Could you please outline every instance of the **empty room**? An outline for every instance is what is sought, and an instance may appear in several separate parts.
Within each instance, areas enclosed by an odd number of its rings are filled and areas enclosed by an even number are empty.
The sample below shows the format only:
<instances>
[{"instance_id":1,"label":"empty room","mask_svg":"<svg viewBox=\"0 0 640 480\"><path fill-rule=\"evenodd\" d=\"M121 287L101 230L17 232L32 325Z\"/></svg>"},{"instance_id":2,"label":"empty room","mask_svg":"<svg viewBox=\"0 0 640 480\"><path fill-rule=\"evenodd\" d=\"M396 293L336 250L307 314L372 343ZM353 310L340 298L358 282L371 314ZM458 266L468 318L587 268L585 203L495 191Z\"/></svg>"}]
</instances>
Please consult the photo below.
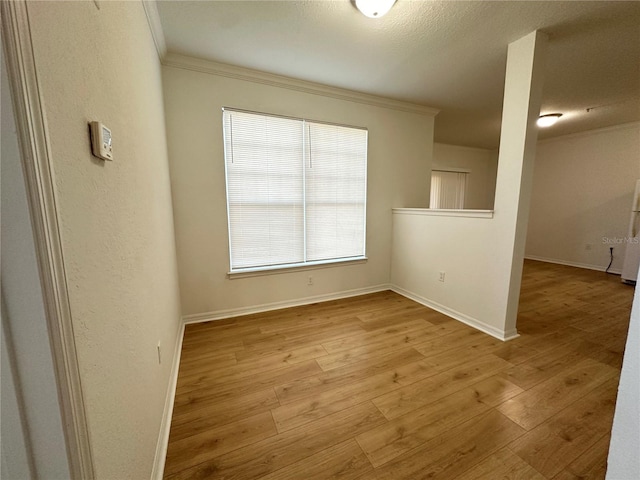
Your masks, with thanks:
<instances>
[{"instance_id":1,"label":"empty room","mask_svg":"<svg viewBox=\"0 0 640 480\"><path fill-rule=\"evenodd\" d=\"M631 480L639 478L640 299L634 297L640 259L640 1L456 1L364 0L218 1L2 1L2 479L497 479L590 479Z\"/></svg>"}]
</instances>

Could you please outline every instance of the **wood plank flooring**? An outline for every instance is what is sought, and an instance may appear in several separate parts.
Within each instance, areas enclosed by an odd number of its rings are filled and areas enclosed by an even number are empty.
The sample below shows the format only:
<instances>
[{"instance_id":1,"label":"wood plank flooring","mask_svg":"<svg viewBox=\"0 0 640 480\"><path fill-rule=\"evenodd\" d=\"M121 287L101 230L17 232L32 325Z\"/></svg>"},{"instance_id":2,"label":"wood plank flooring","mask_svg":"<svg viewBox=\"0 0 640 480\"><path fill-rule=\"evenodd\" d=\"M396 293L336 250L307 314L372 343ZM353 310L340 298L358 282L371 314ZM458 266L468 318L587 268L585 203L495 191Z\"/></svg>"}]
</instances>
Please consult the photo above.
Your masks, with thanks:
<instances>
[{"instance_id":1,"label":"wood plank flooring","mask_svg":"<svg viewBox=\"0 0 640 480\"><path fill-rule=\"evenodd\" d=\"M390 291L186 327L165 470L166 479L310 480L333 479L548 479L604 479L612 421L633 291L613 275L527 260L524 271L518 325L520 337L506 344Z\"/></svg>"}]
</instances>

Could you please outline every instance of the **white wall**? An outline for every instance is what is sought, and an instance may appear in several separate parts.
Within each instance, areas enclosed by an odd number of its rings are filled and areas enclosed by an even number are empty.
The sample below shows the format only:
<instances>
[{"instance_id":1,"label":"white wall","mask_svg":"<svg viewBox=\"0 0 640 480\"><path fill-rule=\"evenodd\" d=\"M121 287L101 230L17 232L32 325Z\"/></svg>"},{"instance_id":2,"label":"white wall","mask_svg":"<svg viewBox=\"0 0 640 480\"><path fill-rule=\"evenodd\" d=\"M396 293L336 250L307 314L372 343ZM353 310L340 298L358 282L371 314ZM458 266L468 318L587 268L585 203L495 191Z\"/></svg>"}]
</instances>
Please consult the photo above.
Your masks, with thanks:
<instances>
[{"instance_id":1,"label":"white wall","mask_svg":"<svg viewBox=\"0 0 640 480\"><path fill-rule=\"evenodd\" d=\"M446 216L432 216L415 213L394 212L393 221L392 284L402 293L419 301L426 301L433 307L482 329L486 332L502 338L515 335L515 331L506 332L504 328L504 293L507 280L506 261L500 250L504 244L498 239L498 218L474 218ZM439 272L445 272L445 282L439 282Z\"/></svg>"},{"instance_id":2,"label":"white wall","mask_svg":"<svg viewBox=\"0 0 640 480\"><path fill-rule=\"evenodd\" d=\"M536 135L535 122L539 109L542 85L542 65L540 53L544 53L545 37L535 32L509 45L501 133L494 213L493 218L473 218L451 214L441 216L429 211L394 212L393 219L392 283L398 291L485 331L499 338L513 338L516 334L515 325L520 284ZM445 272L445 282L439 282L439 272Z\"/></svg>"},{"instance_id":3,"label":"white wall","mask_svg":"<svg viewBox=\"0 0 640 480\"><path fill-rule=\"evenodd\" d=\"M640 289L636 289L635 293L618 392L608 460L607 479L613 480L634 479L640 478L640 428L640 350L638 346L640 342Z\"/></svg>"},{"instance_id":4,"label":"white wall","mask_svg":"<svg viewBox=\"0 0 640 480\"><path fill-rule=\"evenodd\" d=\"M602 238L621 239L628 235L630 212L636 180L640 178L640 122L542 141L538 145L535 166L531 208L526 247L526 256L584 267L604 270L609 262L609 246L614 246L614 260L611 270L619 274L624 256L624 243L608 245Z\"/></svg>"},{"instance_id":5,"label":"white wall","mask_svg":"<svg viewBox=\"0 0 640 480\"><path fill-rule=\"evenodd\" d=\"M287 302L314 296L325 295L388 284L390 276L391 228L391 208L411 205L428 206L433 130L433 116L390 109L286 88L169 66L164 66L163 71L169 152L183 310L184 315L202 314L278 302ZM222 133L222 110L223 106L365 127L369 129L367 228L367 263L231 280L226 275L229 269L228 242ZM306 285L308 275L313 275L313 286Z\"/></svg>"},{"instance_id":6,"label":"white wall","mask_svg":"<svg viewBox=\"0 0 640 480\"><path fill-rule=\"evenodd\" d=\"M171 370L171 360L180 326L180 308L159 61L141 2L51 2L28 3L37 70L47 119L68 288L91 443L98 479L150 478ZM105 163L91 156L87 123L98 119L113 130L114 161ZM165 355L159 366L156 345L160 341Z\"/></svg>"},{"instance_id":7,"label":"white wall","mask_svg":"<svg viewBox=\"0 0 640 480\"><path fill-rule=\"evenodd\" d=\"M464 209L493 209L494 201L497 170L497 151L438 143L434 143L433 160L432 169L443 169L452 168L465 170L469 172L467 179L467 188Z\"/></svg>"},{"instance_id":8,"label":"white wall","mask_svg":"<svg viewBox=\"0 0 640 480\"><path fill-rule=\"evenodd\" d=\"M1 243L2 343L1 407L2 478L69 478L69 473L52 354L50 346L27 198L4 59L0 58L2 73L1 82L1 203Z\"/></svg>"}]
</instances>

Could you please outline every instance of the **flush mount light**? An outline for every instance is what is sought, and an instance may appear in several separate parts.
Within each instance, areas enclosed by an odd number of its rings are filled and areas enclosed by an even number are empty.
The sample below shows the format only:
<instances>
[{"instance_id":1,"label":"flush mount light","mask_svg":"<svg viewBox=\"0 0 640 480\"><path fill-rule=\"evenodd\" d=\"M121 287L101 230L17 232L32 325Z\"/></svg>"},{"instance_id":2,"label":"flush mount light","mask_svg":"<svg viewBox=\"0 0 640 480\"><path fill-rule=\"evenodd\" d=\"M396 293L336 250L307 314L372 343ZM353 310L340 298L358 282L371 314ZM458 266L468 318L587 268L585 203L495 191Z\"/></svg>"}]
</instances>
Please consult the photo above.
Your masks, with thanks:
<instances>
[{"instance_id":1,"label":"flush mount light","mask_svg":"<svg viewBox=\"0 0 640 480\"><path fill-rule=\"evenodd\" d=\"M538 127L548 127L554 125L562 115L561 113L554 113L550 114L542 115L538 118L537 123Z\"/></svg>"},{"instance_id":2,"label":"flush mount light","mask_svg":"<svg viewBox=\"0 0 640 480\"><path fill-rule=\"evenodd\" d=\"M379 18L385 15L391 8L394 4L396 0L355 0L355 4L358 9L361 13L370 18Z\"/></svg>"}]
</instances>

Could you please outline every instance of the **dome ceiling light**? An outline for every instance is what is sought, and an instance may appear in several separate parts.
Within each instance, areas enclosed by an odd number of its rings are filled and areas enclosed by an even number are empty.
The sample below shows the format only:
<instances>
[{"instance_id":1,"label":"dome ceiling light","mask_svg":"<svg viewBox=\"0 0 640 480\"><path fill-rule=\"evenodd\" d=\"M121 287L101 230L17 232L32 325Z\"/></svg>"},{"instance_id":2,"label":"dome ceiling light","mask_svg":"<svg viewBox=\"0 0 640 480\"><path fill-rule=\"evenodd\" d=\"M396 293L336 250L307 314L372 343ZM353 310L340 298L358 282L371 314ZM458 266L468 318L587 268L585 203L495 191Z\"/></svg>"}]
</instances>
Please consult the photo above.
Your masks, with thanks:
<instances>
[{"instance_id":1,"label":"dome ceiling light","mask_svg":"<svg viewBox=\"0 0 640 480\"><path fill-rule=\"evenodd\" d=\"M551 113L553 114L549 114L541 115L538 119L536 124L540 127L549 127L555 124L562 115L561 113Z\"/></svg>"},{"instance_id":2,"label":"dome ceiling light","mask_svg":"<svg viewBox=\"0 0 640 480\"><path fill-rule=\"evenodd\" d=\"M395 3L396 0L355 0L355 5L361 13L370 18L379 18L385 15L392 7Z\"/></svg>"}]
</instances>

